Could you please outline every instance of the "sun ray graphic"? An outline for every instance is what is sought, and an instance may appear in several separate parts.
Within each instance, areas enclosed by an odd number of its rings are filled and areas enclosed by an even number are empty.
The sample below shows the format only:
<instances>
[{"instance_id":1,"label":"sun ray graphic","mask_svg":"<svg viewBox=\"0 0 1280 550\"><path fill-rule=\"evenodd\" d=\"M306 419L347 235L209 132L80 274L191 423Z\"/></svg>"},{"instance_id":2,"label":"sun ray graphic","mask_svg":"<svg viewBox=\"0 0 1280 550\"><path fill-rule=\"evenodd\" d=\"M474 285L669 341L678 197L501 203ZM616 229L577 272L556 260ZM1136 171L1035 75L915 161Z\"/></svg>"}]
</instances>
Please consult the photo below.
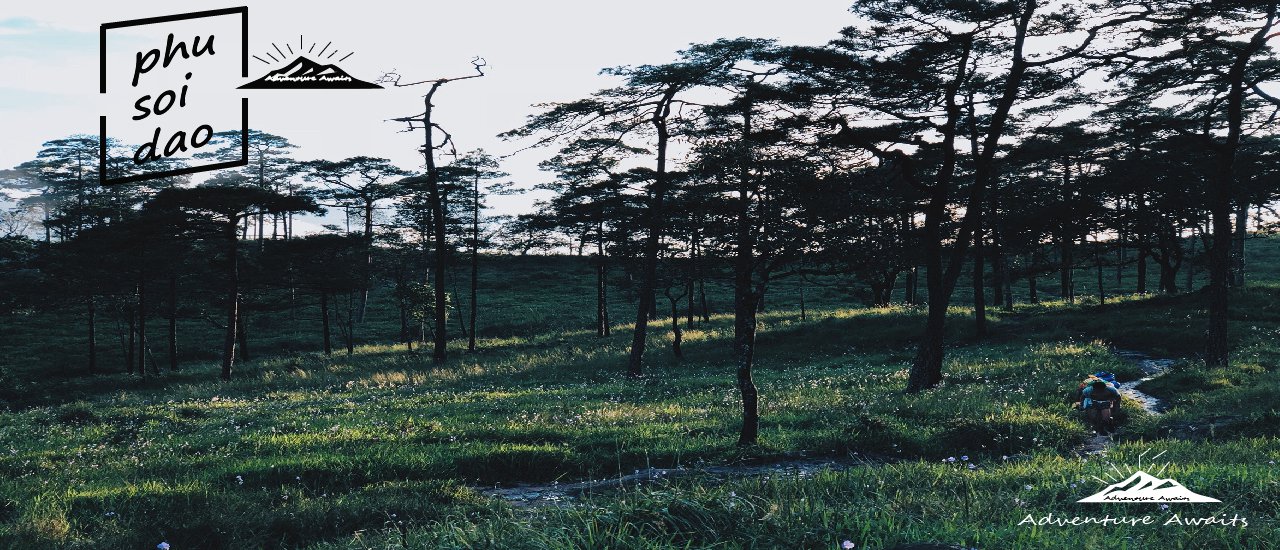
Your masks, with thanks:
<instances>
[{"instance_id":1,"label":"sun ray graphic","mask_svg":"<svg viewBox=\"0 0 1280 550\"><path fill-rule=\"evenodd\" d=\"M270 65L289 62L292 56L300 55L303 51L305 42L303 36L299 34L299 46L296 51L292 48L291 41L287 42L283 41L284 50L274 42L270 44L272 48L262 53L272 61L269 61L258 55L252 55L253 58L265 64ZM306 54L314 54L317 59L331 59L341 52L338 48L330 49L334 42L329 41L315 54L315 49L318 42L314 42L306 50ZM335 62L342 62L354 55L355 51L349 51L339 58Z\"/></svg>"}]
</instances>

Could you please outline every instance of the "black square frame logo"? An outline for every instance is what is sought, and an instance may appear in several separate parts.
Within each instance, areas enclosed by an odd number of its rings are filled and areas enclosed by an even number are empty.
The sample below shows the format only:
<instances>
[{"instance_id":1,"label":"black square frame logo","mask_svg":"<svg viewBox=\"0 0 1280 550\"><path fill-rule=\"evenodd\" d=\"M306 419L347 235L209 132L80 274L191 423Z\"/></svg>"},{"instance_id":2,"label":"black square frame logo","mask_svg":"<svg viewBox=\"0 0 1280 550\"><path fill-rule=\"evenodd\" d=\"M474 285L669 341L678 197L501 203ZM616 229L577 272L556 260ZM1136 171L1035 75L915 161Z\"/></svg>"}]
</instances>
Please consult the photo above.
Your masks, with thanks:
<instances>
[{"instance_id":1,"label":"black square frame logo","mask_svg":"<svg viewBox=\"0 0 1280 550\"><path fill-rule=\"evenodd\" d=\"M172 170L145 173L116 178L107 178L107 119L105 115L100 116L99 155L99 181L102 186L135 182L172 176L190 174L248 165L249 132L248 111L248 98L241 97L241 149L240 158L236 160ZM165 23L176 21L228 15L239 15L241 19L242 56L241 65L241 78L248 78L249 55L248 50L248 38L249 26L247 6L236 7L105 23L100 26L100 94L107 93L107 58L106 53L107 31L113 29Z\"/></svg>"}]
</instances>

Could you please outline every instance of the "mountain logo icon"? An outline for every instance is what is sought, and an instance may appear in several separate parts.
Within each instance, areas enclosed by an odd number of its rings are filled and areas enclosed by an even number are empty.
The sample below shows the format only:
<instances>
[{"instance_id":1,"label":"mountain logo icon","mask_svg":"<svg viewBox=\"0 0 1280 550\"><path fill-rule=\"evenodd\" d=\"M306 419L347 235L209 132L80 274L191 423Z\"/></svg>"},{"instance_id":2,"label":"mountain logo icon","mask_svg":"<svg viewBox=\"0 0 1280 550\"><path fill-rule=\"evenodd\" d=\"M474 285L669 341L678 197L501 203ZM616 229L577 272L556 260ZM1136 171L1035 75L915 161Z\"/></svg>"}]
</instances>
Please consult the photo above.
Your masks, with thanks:
<instances>
[{"instance_id":1,"label":"mountain logo icon","mask_svg":"<svg viewBox=\"0 0 1280 550\"><path fill-rule=\"evenodd\" d=\"M1132 474L1122 481L1116 482L1109 472L1104 474L1114 482L1099 492L1076 501L1080 503L1217 503L1222 501L1214 498L1195 493L1174 479L1157 477L1170 465L1167 461L1158 471L1156 475L1152 475L1140 469L1133 470ZM1122 476L1121 470L1112 464L1111 470ZM1139 469L1146 452L1145 450L1139 457ZM1165 453L1163 451L1149 460L1153 461ZM1100 481L1107 483L1104 479L1094 476Z\"/></svg>"},{"instance_id":2,"label":"mountain logo icon","mask_svg":"<svg viewBox=\"0 0 1280 550\"><path fill-rule=\"evenodd\" d=\"M1158 478L1142 471L1137 471L1124 481L1111 485L1099 492L1076 501L1080 503L1111 503L1115 502L1170 503L1217 503L1219 500L1193 492L1172 478Z\"/></svg>"},{"instance_id":3,"label":"mountain logo icon","mask_svg":"<svg viewBox=\"0 0 1280 550\"><path fill-rule=\"evenodd\" d=\"M274 54L269 51L264 54L274 62L279 63L294 55L294 59L283 67L272 70L260 78L238 87L241 89L382 89L380 85L355 78L334 63L343 62L355 52L348 53L333 63L323 63L338 53L336 49L329 51L332 41L315 54L316 44L312 44L306 54L302 53L304 43L300 36L297 54L290 43L285 45L288 54L273 42ZM272 63L255 54L254 58L269 65ZM320 62L314 61L306 55L314 55Z\"/></svg>"}]
</instances>

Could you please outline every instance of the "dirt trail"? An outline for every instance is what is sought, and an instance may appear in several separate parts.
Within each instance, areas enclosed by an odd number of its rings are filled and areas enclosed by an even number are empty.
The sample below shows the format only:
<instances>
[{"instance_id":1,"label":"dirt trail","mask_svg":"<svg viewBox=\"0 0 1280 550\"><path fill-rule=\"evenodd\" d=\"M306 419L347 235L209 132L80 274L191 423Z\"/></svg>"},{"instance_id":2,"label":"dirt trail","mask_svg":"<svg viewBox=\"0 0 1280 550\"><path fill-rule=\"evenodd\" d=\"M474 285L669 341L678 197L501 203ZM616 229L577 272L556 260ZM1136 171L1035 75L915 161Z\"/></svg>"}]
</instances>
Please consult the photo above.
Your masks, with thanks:
<instances>
[{"instance_id":1,"label":"dirt trail","mask_svg":"<svg viewBox=\"0 0 1280 550\"><path fill-rule=\"evenodd\" d=\"M1141 352L1130 350L1118 350L1114 352L1117 356L1138 364L1145 375L1140 379L1120 384L1121 393L1131 402L1135 402L1148 412L1154 414L1161 414L1164 409L1164 405L1159 399L1137 390L1137 386L1162 375L1169 371L1172 366L1176 361L1172 359L1158 358L1153 358Z\"/></svg>"}]
</instances>

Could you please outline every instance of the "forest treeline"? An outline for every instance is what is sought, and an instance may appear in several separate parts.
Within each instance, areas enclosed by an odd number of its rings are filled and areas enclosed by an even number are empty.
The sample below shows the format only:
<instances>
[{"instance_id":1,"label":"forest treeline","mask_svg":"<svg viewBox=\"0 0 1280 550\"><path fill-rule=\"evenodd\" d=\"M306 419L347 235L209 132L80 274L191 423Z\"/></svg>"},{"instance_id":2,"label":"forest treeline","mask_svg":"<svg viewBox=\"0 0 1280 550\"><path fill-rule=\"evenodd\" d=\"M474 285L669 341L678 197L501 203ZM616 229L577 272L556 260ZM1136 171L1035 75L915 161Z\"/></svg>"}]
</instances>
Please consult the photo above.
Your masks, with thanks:
<instances>
[{"instance_id":1,"label":"forest treeline","mask_svg":"<svg viewBox=\"0 0 1280 550\"><path fill-rule=\"evenodd\" d=\"M977 334L985 334L985 307L1012 309L1016 284L1035 302L1039 279L1054 279L1060 296L1074 301L1077 268L1096 268L1099 299L1105 302L1104 271L1135 268L1138 293L1184 291L1177 274L1200 257L1209 273L1204 361L1227 365L1229 288L1246 283L1245 238L1272 226L1279 185L1276 152L1280 62L1269 42L1279 35L1276 1L1240 0L1217 2L882 0L854 4L850 26L824 46L798 46L742 37L692 45L665 63L605 69L616 84L571 101L543 105L504 137L524 151L548 149L549 198L519 216L489 216L485 201L518 188L485 151L456 154L452 135L432 121L432 110L450 108L440 89L484 85L482 64L468 77L427 80L424 114L398 119L425 136L423 166L408 169L371 155L334 160L299 160L286 137L250 132L248 165L194 184L187 176L100 187L97 137L73 136L45 143L37 157L2 173L18 205L3 217L3 310L73 308L83 317L89 374L93 374L100 316L117 316L127 325L130 370L142 376L160 371L147 339L168 338L168 369L177 369L177 319L200 318L224 331L221 376L228 380L249 342L244 320L246 299L319 300L326 354L336 333L349 349L365 318L370 290L386 286L396 301L403 344L431 341L433 361L446 361L450 310L474 351L478 313L477 258L483 252L564 252L592 256L597 275L595 329L604 338L619 321L609 305L609 277L623 272L637 295L626 373L642 375L647 338L656 330L670 330L673 354L681 354L681 318L707 317L705 281L726 280L733 286L734 339L731 351L743 405L742 445L758 439L758 396L752 377L756 317L773 282L789 277L849 276L869 290L872 305L888 305L898 288L906 302L926 304L927 316L905 390L925 391L943 380L946 314L959 281L971 281ZM297 217L327 209L345 211L345 224L305 235L294 230ZM217 134L218 159L240 154L240 134ZM120 144L112 143L106 170L133 170ZM460 286L443 278L460 266L469 279Z\"/></svg>"}]
</instances>

